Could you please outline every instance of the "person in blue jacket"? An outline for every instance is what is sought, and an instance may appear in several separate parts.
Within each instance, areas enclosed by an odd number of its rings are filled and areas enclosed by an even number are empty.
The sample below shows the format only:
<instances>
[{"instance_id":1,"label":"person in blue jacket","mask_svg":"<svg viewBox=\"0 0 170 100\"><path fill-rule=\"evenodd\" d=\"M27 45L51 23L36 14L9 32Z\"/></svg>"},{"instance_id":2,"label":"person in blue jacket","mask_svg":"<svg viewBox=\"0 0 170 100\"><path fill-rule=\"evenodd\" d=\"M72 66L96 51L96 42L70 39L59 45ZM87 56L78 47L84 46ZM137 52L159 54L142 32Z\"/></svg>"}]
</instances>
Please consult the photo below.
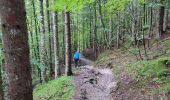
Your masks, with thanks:
<instances>
[{"instance_id":1,"label":"person in blue jacket","mask_svg":"<svg viewBox=\"0 0 170 100\"><path fill-rule=\"evenodd\" d=\"M74 57L75 67L78 67L79 57L79 53L76 49L74 52Z\"/></svg>"}]
</instances>

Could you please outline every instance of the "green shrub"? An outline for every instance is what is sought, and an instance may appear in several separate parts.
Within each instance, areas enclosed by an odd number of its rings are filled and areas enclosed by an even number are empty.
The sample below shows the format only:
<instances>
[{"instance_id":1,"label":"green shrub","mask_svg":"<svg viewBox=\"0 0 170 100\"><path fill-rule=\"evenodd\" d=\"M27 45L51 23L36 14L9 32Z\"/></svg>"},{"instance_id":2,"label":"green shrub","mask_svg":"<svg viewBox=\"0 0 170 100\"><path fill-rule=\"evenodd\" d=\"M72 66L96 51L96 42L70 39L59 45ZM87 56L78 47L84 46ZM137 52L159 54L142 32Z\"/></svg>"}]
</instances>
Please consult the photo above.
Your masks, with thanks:
<instances>
[{"instance_id":1,"label":"green shrub","mask_svg":"<svg viewBox=\"0 0 170 100\"><path fill-rule=\"evenodd\" d=\"M47 83L43 83L45 84L40 85L34 89L33 94L33 96L34 100L71 100L74 94L75 88L73 80L73 79L74 78L70 77L63 76L59 78L56 80L50 81Z\"/></svg>"}]
</instances>

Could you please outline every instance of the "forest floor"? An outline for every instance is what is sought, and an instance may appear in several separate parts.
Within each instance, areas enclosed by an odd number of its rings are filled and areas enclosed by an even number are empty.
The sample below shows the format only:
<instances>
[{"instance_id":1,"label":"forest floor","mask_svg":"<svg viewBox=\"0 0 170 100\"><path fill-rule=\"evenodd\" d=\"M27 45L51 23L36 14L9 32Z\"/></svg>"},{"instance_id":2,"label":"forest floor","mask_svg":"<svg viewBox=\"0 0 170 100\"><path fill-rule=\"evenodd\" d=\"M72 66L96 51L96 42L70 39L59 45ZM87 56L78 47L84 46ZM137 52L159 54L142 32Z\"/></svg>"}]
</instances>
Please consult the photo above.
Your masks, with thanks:
<instances>
[{"instance_id":1,"label":"forest floor","mask_svg":"<svg viewBox=\"0 0 170 100\"><path fill-rule=\"evenodd\" d=\"M100 55L104 57L99 57L99 59L94 63L86 58L82 57L81 61L86 63L83 65L76 69L75 70L74 80L76 85L76 92L74 98L73 96L73 100L168 100L168 97L169 98L167 94L155 94L153 93L153 89L157 89L155 85L149 85L147 84L146 86L142 87L137 83L136 82L136 75L129 66L131 66L129 65L138 61L134 55L127 52L127 51L118 50L114 50L112 51L106 51L104 54ZM158 54L156 53L151 53L147 52L152 56L154 56ZM152 52L157 47L153 47ZM158 50L157 52L163 52ZM160 48L164 46L159 46Z\"/></svg>"}]
</instances>

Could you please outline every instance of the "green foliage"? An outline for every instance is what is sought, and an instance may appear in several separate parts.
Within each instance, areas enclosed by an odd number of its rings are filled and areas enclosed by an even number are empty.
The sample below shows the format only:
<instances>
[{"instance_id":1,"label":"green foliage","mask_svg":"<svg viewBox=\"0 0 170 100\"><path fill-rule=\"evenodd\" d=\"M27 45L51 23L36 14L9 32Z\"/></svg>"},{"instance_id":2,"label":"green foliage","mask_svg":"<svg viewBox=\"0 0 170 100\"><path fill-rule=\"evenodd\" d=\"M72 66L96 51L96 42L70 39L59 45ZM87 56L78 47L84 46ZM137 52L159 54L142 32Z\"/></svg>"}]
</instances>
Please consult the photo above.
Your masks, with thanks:
<instances>
[{"instance_id":1,"label":"green foliage","mask_svg":"<svg viewBox=\"0 0 170 100\"><path fill-rule=\"evenodd\" d=\"M166 69L166 65L170 60L168 57L162 57L164 58L155 59L157 60L141 61L137 62L131 65L134 70L136 70L137 74L137 80L140 84L144 85L145 83L145 85L151 83L159 84L160 85L160 89L159 87L158 91L169 92L170 88L169 89L170 80L168 76L166 74L170 72L170 71L167 67Z\"/></svg>"},{"instance_id":2,"label":"green foliage","mask_svg":"<svg viewBox=\"0 0 170 100\"><path fill-rule=\"evenodd\" d=\"M105 11L112 13L112 12L117 11L123 11L124 10L124 6L131 0L108 0L105 4L105 8L104 6L102 10Z\"/></svg>"},{"instance_id":3,"label":"green foliage","mask_svg":"<svg viewBox=\"0 0 170 100\"><path fill-rule=\"evenodd\" d=\"M131 53L135 55L138 55L139 53L139 48L135 48L131 46L135 43L135 39L129 35L125 35L126 39L124 43L123 44L123 49L122 47L123 51L127 51L127 50Z\"/></svg>"},{"instance_id":4,"label":"green foliage","mask_svg":"<svg viewBox=\"0 0 170 100\"><path fill-rule=\"evenodd\" d=\"M91 3L95 1L96 0L57 0L55 4L55 5L50 7L51 10L59 10L60 11L65 10L73 12L73 11L80 12L84 6L85 5L89 3Z\"/></svg>"},{"instance_id":5,"label":"green foliage","mask_svg":"<svg viewBox=\"0 0 170 100\"><path fill-rule=\"evenodd\" d=\"M70 77L63 76L61 77L56 80L50 81L47 83L45 83L39 86L34 89L33 96L34 100L71 100L72 96L74 95L75 87L73 83L73 79L74 78Z\"/></svg>"},{"instance_id":6,"label":"green foliage","mask_svg":"<svg viewBox=\"0 0 170 100\"><path fill-rule=\"evenodd\" d=\"M125 35L125 39L126 38L124 43L123 46L124 47L128 48L131 47L131 46L135 40L134 39L134 38L129 35Z\"/></svg>"}]
</instances>

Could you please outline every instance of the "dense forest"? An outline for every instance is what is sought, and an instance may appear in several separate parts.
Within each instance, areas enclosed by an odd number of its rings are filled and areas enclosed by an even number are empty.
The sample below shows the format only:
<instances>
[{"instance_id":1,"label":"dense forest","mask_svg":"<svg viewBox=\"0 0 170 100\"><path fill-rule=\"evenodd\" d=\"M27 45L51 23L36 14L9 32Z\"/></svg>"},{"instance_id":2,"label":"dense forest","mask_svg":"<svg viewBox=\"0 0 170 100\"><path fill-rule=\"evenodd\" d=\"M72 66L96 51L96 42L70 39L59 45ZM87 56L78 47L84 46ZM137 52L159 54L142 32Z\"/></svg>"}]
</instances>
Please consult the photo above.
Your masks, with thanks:
<instances>
[{"instance_id":1,"label":"dense forest","mask_svg":"<svg viewBox=\"0 0 170 100\"><path fill-rule=\"evenodd\" d=\"M0 100L84 100L166 100L170 99L170 38L170 0L0 0L0 54ZM97 90L94 86L89 91L89 84L96 84L95 86L101 85L104 88L109 88L109 93L101 91L101 94L95 94ZM75 68L75 62L73 57L76 50L80 53L79 68ZM86 81L82 83L81 81Z\"/></svg>"}]
</instances>

